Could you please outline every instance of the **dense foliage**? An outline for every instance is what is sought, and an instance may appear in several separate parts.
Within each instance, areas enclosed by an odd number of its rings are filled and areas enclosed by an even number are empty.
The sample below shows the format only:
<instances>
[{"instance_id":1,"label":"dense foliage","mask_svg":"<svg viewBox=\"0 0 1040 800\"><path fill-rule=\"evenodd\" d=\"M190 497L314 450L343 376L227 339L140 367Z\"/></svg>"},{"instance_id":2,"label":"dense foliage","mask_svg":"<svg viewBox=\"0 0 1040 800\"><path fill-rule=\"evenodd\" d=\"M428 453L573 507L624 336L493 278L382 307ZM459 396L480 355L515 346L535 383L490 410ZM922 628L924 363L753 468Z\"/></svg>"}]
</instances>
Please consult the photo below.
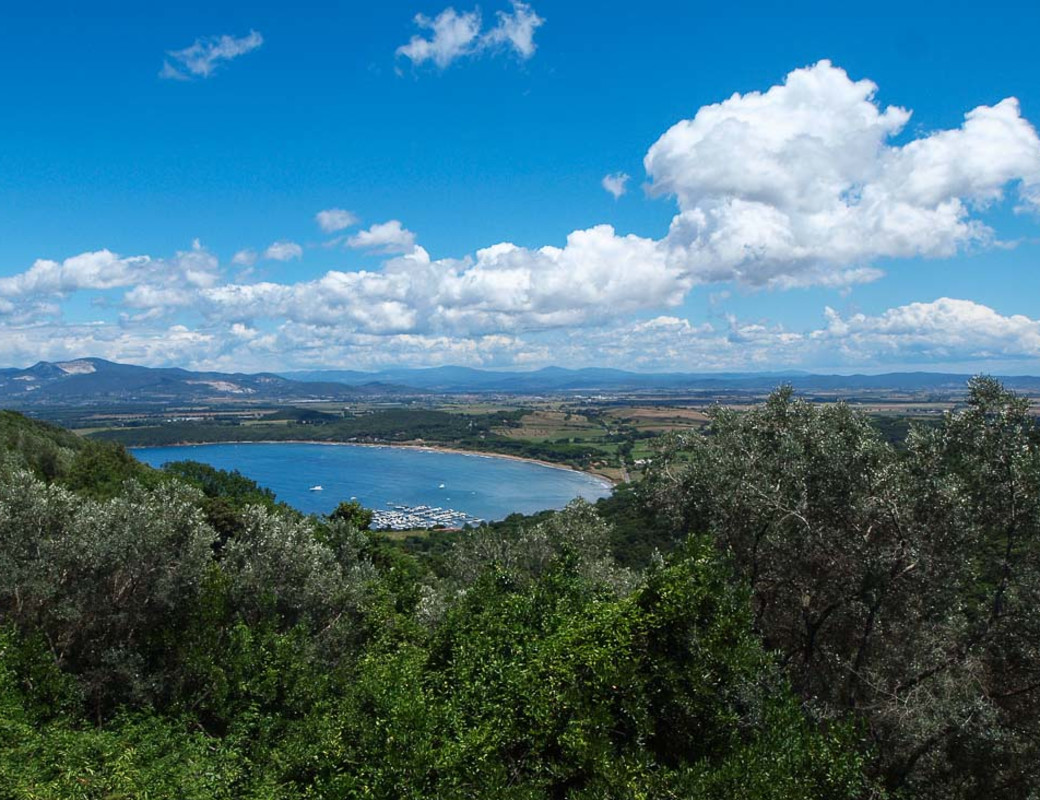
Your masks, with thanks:
<instances>
[{"instance_id":1,"label":"dense foliage","mask_svg":"<svg viewBox=\"0 0 1040 800\"><path fill-rule=\"evenodd\" d=\"M1032 798L1040 784L1040 444L1027 402L979 378L964 409L894 445L864 417L843 405L814 406L781 389L762 407L741 413L717 408L705 433L677 436L654 461L649 479L594 507L585 504L421 542L395 542L366 531L366 510L349 502L322 519L299 515L244 477L185 461L162 472L140 467L115 444L82 442L14 415L0 418L5 454L0 470L0 798L188 797L451 798Z\"/></svg>"},{"instance_id":2,"label":"dense foliage","mask_svg":"<svg viewBox=\"0 0 1040 800\"><path fill-rule=\"evenodd\" d=\"M1040 784L1040 443L1028 403L989 379L975 379L964 412L947 415L941 425L913 428L901 449L887 444L865 418L843 405L817 406L793 399L789 389L776 393L765 406L741 415L721 408L713 413L708 435L679 438L658 465L651 481L654 507L663 511L675 530L708 532L751 587L755 626L769 649L777 651L797 690L823 720L852 713L867 724L877 757L872 769L887 788L921 798L1033 797Z\"/></svg>"},{"instance_id":3,"label":"dense foliage","mask_svg":"<svg viewBox=\"0 0 1040 800\"><path fill-rule=\"evenodd\" d=\"M113 471L98 472L99 485L71 489L12 457L0 476L0 791L3 797L554 797L854 798L866 792L860 732L846 721L821 726L805 714L777 664L754 634L747 594L706 539L695 539L640 574L618 566L609 554L610 527L585 503L513 529L470 531L446 554L436 575L420 560L359 529L361 510L348 505L321 520L287 512L243 477L188 463L174 466L176 478L147 470L107 497ZM229 534L213 525L207 502L223 498L236 519Z\"/></svg>"}]
</instances>

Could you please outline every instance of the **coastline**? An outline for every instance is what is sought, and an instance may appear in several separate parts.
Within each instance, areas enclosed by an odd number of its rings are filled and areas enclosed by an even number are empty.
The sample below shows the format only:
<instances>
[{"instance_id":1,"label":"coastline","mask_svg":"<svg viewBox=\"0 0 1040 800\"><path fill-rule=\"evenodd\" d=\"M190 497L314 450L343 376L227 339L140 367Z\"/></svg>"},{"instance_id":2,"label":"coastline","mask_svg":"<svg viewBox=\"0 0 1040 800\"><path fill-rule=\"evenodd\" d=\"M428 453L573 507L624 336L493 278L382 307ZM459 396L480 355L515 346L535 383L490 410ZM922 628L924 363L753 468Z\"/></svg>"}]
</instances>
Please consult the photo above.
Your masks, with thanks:
<instances>
[{"instance_id":1,"label":"coastline","mask_svg":"<svg viewBox=\"0 0 1040 800\"><path fill-rule=\"evenodd\" d=\"M578 469L569 465L509 454L503 454L485 451L475 451L432 444L400 443L370 443L323 441L291 439L284 440L248 440L197 442L179 442L161 445L132 445L127 447L131 452L136 449L149 449L163 447L182 447L242 444L303 444L335 446L382 448L395 448L447 453L474 457L495 458L538 464L546 467L580 473L595 478L605 486L614 489L621 483L599 471Z\"/></svg>"}]
</instances>

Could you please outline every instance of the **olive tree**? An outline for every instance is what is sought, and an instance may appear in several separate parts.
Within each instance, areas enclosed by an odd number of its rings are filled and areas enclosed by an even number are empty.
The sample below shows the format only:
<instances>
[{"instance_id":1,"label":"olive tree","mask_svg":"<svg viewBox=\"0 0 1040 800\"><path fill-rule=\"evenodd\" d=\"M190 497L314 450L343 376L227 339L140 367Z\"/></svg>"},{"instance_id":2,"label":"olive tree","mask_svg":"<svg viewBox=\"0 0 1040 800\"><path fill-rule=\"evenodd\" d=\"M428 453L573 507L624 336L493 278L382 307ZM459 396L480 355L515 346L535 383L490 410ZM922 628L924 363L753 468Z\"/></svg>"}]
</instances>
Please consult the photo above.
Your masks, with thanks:
<instances>
[{"instance_id":1,"label":"olive tree","mask_svg":"<svg viewBox=\"0 0 1040 800\"><path fill-rule=\"evenodd\" d=\"M1037 535L1040 530L1040 453L1027 403L988 378L972 381L966 409L946 417L940 427L912 430L904 453L884 442L865 416L842 404L819 406L795 399L789 387L775 392L763 406L744 412L715 409L707 433L679 437L656 464L649 483L655 501L678 530L709 532L751 587L755 623L768 648L775 650L805 701L823 718L853 713L867 722L877 750L876 769L892 789L912 788L919 795L971 797L996 791L1019 797L1036 781L1038 715L1037 633L1040 620Z\"/></svg>"},{"instance_id":2,"label":"olive tree","mask_svg":"<svg viewBox=\"0 0 1040 800\"><path fill-rule=\"evenodd\" d=\"M25 632L42 637L56 665L80 677L99 715L106 704L123 700L148 701L159 688L167 639L190 617L210 561L213 532L201 517L198 492L173 482L149 491L130 481L121 495L105 501L87 500L55 485L47 485L24 471L7 472L0 481L0 617Z\"/></svg>"}]
</instances>

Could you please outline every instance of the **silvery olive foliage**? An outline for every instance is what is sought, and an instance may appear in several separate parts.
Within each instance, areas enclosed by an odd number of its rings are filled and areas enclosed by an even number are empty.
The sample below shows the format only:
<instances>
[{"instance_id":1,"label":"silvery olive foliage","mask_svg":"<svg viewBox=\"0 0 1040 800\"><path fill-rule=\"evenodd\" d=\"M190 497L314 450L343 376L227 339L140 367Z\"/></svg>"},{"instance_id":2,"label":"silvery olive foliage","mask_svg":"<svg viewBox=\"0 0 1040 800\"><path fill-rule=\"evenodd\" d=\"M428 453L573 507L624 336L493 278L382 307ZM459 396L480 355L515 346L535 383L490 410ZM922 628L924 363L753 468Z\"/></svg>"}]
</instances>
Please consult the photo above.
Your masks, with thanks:
<instances>
[{"instance_id":1,"label":"silvery olive foliage","mask_svg":"<svg viewBox=\"0 0 1040 800\"><path fill-rule=\"evenodd\" d=\"M315 521L250 505L241 512L242 532L217 552L215 531L204 521L202 493L178 481L164 481L150 489L128 480L117 497L99 501L41 481L24 470L7 469L0 480L0 620L41 638L57 667L76 675L99 712L120 702L148 703L164 696L168 689L167 672L176 672L177 632L197 623L204 602L218 602L232 618L251 624L275 618L281 631L301 624L320 629L359 607L367 584L375 575L362 534L345 522L333 521L327 527L335 546L315 535Z\"/></svg>"},{"instance_id":2,"label":"silvery olive foliage","mask_svg":"<svg viewBox=\"0 0 1040 800\"><path fill-rule=\"evenodd\" d=\"M346 522L333 520L327 524L333 536L316 537L313 521L305 518L295 518L252 505L243 512L243 531L225 547L220 569L228 577L233 604L241 611L247 621L254 621L273 610L289 625L305 621L315 625L324 625L347 608L354 608L360 603L365 586L376 574L365 553L366 543L363 534Z\"/></svg>"},{"instance_id":3,"label":"silvery olive foliage","mask_svg":"<svg viewBox=\"0 0 1040 800\"><path fill-rule=\"evenodd\" d=\"M7 472L0 481L0 606L4 620L40 634L57 665L79 673L92 695L110 692L133 699L148 695L150 677L142 673L141 663L148 649L159 646L156 636L174 621L187 618L200 592L211 559L213 532L203 521L196 491L172 482L148 491L130 481L120 496L106 501L86 500L58 486L45 484L24 471Z\"/></svg>"},{"instance_id":4,"label":"silvery olive foliage","mask_svg":"<svg viewBox=\"0 0 1040 800\"><path fill-rule=\"evenodd\" d=\"M1028 403L986 377L973 380L966 406L933 426L913 429L902 449L885 443L864 415L843 404L817 405L795 399L790 389L780 389L762 407L742 413L720 408L711 413L708 432L675 439L650 478L652 501L679 531L706 532L729 555L752 590L754 621L768 648L776 651L806 703L823 719L852 714L866 723L877 752L876 770L891 790L907 790L917 797L1027 797L1040 782L1040 443Z\"/></svg>"},{"instance_id":5,"label":"silvery olive foliage","mask_svg":"<svg viewBox=\"0 0 1040 800\"><path fill-rule=\"evenodd\" d=\"M470 585L492 565L517 580L532 580L541 576L563 557L574 558L584 579L614 587L620 593L633 587L635 579L630 571L617 566L610 553L609 526L588 502L579 499L572 502L562 511L541 522L524 527L517 536L492 529L480 529L457 543L452 551L449 563L450 583L457 588Z\"/></svg>"}]
</instances>

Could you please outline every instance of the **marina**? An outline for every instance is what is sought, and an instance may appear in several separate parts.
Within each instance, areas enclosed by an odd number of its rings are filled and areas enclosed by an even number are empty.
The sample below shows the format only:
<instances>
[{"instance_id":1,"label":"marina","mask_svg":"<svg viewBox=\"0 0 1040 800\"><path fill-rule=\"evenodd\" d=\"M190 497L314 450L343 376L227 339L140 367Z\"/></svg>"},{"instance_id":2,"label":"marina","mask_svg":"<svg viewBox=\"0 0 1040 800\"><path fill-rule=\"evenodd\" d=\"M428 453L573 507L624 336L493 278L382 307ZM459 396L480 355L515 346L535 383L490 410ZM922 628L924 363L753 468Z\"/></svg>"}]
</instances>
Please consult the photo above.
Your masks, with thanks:
<instances>
[{"instance_id":1,"label":"marina","mask_svg":"<svg viewBox=\"0 0 1040 800\"><path fill-rule=\"evenodd\" d=\"M374 510L371 528L375 530L404 530L440 527L448 529L458 529L468 526L477 526L485 521L461 511L425 505L411 506L400 504L388 503L389 510Z\"/></svg>"}]
</instances>

